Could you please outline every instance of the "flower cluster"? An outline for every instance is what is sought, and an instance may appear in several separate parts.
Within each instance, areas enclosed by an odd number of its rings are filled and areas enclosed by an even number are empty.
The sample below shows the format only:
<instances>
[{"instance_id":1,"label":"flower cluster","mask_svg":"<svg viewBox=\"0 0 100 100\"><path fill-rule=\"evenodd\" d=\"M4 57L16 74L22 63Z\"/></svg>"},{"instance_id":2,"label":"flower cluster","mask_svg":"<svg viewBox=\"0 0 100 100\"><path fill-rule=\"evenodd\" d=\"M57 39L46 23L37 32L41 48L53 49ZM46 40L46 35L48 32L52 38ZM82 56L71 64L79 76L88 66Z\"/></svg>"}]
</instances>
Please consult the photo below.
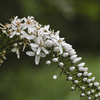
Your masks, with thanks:
<instances>
[{"instance_id":1,"label":"flower cluster","mask_svg":"<svg viewBox=\"0 0 100 100\"><path fill-rule=\"evenodd\" d=\"M36 65L38 65L41 57L46 57L48 54L50 59L46 61L46 65L50 65L52 63L50 62L55 62L61 70L60 76L63 72L63 74L67 75L67 80L72 82L71 90L73 91L76 90L77 87L81 92L80 96L82 97L86 96L88 100L97 99L100 97L100 87L98 82L94 82L95 78L96 77L91 77L92 73L89 73L87 67L83 67L85 66L85 62L78 63L80 62L82 58L77 56L75 49L72 48L72 45L69 44L64 41L64 38L60 38L59 33L61 32L59 31L55 32L52 30L51 30L49 25L45 25L43 26L36 21L35 21L33 16L29 16L26 18L19 19L17 15L14 19L11 19L11 23L9 25L8 22L5 26L1 24L0 30L1 28L3 32L9 39L11 39L10 43L6 44L12 49L10 51L16 53L18 58L20 58L20 55L19 50L22 46L23 50L21 51L24 51L27 46L29 46L31 50L30 50L25 53L29 56L35 56L35 61ZM3 56L1 57L5 58L5 53L6 53L8 48L5 46L0 45L0 57ZM56 79L58 75L54 75L53 78ZM3 61L1 58L0 63L3 63ZM6 52L4 52L5 50Z\"/></svg>"}]
</instances>

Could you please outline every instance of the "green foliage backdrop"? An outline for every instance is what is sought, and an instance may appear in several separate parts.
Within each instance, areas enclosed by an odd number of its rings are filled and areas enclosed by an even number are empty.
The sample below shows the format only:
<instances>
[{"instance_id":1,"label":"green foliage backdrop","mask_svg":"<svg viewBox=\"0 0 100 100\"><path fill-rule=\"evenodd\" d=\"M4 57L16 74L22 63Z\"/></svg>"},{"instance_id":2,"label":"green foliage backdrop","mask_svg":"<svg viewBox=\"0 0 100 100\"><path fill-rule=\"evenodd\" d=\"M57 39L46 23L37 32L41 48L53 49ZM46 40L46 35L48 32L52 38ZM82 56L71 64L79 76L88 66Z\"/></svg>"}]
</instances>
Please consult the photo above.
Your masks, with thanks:
<instances>
[{"instance_id":1,"label":"green foliage backdrop","mask_svg":"<svg viewBox=\"0 0 100 100\"><path fill-rule=\"evenodd\" d=\"M37 21L43 25L51 24L50 25L51 29L54 29L55 31L59 30L61 31L60 35L61 37L65 37L66 41L67 42L73 45L73 49L74 47L78 53L86 53L85 56L82 55L87 64L90 68L91 72L94 72L94 77L95 75L99 81L98 71L97 73L96 70L97 68L99 72L99 70L100 62L100 57L96 55L96 54L100 53L100 22L100 1L98 0L3 0L1 1L0 2L0 23L4 23L9 22L8 18L9 19L14 16L19 16L20 18L25 16L26 18L29 14L30 16L34 16ZM12 53L7 55L7 59L1 67L0 65L0 100L52 100L72 100L75 95L75 100L79 100L80 99L76 92L72 93L71 92L69 88L70 82L65 82L66 77L58 78L56 81L52 79L52 77L55 73L59 73L59 70L56 71L56 69L55 65L50 66L48 67L44 65L45 61L46 60L42 60L42 63L41 61L38 67L34 63L34 59L30 57L28 57L24 54L21 54L21 60L17 59L15 54ZM88 53L92 53L95 55L91 56ZM0 33L1 35L1 30Z\"/></svg>"}]
</instances>

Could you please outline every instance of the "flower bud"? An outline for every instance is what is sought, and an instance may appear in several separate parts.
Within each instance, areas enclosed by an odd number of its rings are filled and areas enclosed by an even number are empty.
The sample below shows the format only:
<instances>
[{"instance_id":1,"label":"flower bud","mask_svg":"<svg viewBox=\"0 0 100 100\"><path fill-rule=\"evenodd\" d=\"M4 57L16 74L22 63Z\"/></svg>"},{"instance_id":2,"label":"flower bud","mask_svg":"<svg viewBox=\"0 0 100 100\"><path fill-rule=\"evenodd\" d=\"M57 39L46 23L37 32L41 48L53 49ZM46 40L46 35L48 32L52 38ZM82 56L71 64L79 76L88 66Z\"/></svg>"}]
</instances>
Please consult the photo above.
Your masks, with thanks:
<instances>
[{"instance_id":1,"label":"flower bud","mask_svg":"<svg viewBox=\"0 0 100 100\"><path fill-rule=\"evenodd\" d=\"M78 62L83 58L79 57L75 59L74 59L72 63L77 63Z\"/></svg>"},{"instance_id":2,"label":"flower bud","mask_svg":"<svg viewBox=\"0 0 100 100\"><path fill-rule=\"evenodd\" d=\"M83 78L83 82L86 82L87 80L87 78Z\"/></svg>"},{"instance_id":3,"label":"flower bud","mask_svg":"<svg viewBox=\"0 0 100 100\"><path fill-rule=\"evenodd\" d=\"M94 92L94 90L91 90L92 95Z\"/></svg>"},{"instance_id":4,"label":"flower bud","mask_svg":"<svg viewBox=\"0 0 100 100\"><path fill-rule=\"evenodd\" d=\"M98 81L97 83L96 81L94 84L95 87L98 87L99 85Z\"/></svg>"},{"instance_id":5,"label":"flower bud","mask_svg":"<svg viewBox=\"0 0 100 100\"><path fill-rule=\"evenodd\" d=\"M93 83L89 83L89 87L92 87Z\"/></svg>"},{"instance_id":6,"label":"flower bud","mask_svg":"<svg viewBox=\"0 0 100 100\"><path fill-rule=\"evenodd\" d=\"M64 65L64 63L60 62L59 65L61 67L65 66Z\"/></svg>"},{"instance_id":7,"label":"flower bud","mask_svg":"<svg viewBox=\"0 0 100 100\"><path fill-rule=\"evenodd\" d=\"M87 93L88 97L91 93L89 90Z\"/></svg>"},{"instance_id":8,"label":"flower bud","mask_svg":"<svg viewBox=\"0 0 100 100\"><path fill-rule=\"evenodd\" d=\"M91 97L88 97L88 100L91 100Z\"/></svg>"},{"instance_id":9,"label":"flower bud","mask_svg":"<svg viewBox=\"0 0 100 100\"><path fill-rule=\"evenodd\" d=\"M69 81L73 80L72 79L72 77L70 76L66 79Z\"/></svg>"},{"instance_id":10,"label":"flower bud","mask_svg":"<svg viewBox=\"0 0 100 100\"><path fill-rule=\"evenodd\" d=\"M95 77L91 78L91 79L92 83L95 79Z\"/></svg>"},{"instance_id":11,"label":"flower bud","mask_svg":"<svg viewBox=\"0 0 100 100\"><path fill-rule=\"evenodd\" d=\"M78 73L77 76L77 77L81 77L82 75L82 73Z\"/></svg>"},{"instance_id":12,"label":"flower bud","mask_svg":"<svg viewBox=\"0 0 100 100\"><path fill-rule=\"evenodd\" d=\"M70 58L70 60L74 60L77 56L78 55L72 55Z\"/></svg>"},{"instance_id":13,"label":"flower bud","mask_svg":"<svg viewBox=\"0 0 100 100\"><path fill-rule=\"evenodd\" d=\"M54 62L58 62L58 58L53 58L52 62L53 61Z\"/></svg>"},{"instance_id":14,"label":"flower bud","mask_svg":"<svg viewBox=\"0 0 100 100\"><path fill-rule=\"evenodd\" d=\"M76 67L71 67L70 66L69 71L73 71L75 68Z\"/></svg>"},{"instance_id":15,"label":"flower bud","mask_svg":"<svg viewBox=\"0 0 100 100\"><path fill-rule=\"evenodd\" d=\"M55 75L54 74L53 79L57 79L57 75Z\"/></svg>"},{"instance_id":16,"label":"flower bud","mask_svg":"<svg viewBox=\"0 0 100 100\"><path fill-rule=\"evenodd\" d=\"M76 89L73 87L71 87L71 90L74 91Z\"/></svg>"},{"instance_id":17,"label":"flower bud","mask_svg":"<svg viewBox=\"0 0 100 100\"><path fill-rule=\"evenodd\" d=\"M88 73L87 75L89 78L92 74L93 73Z\"/></svg>"},{"instance_id":18,"label":"flower bud","mask_svg":"<svg viewBox=\"0 0 100 100\"><path fill-rule=\"evenodd\" d=\"M86 95L83 93L81 93L81 97L84 97Z\"/></svg>"},{"instance_id":19,"label":"flower bud","mask_svg":"<svg viewBox=\"0 0 100 100\"><path fill-rule=\"evenodd\" d=\"M63 57L67 57L69 55L66 51L66 53L63 53Z\"/></svg>"},{"instance_id":20,"label":"flower bud","mask_svg":"<svg viewBox=\"0 0 100 100\"><path fill-rule=\"evenodd\" d=\"M52 62L48 60L47 62L46 60L46 65L50 65L51 63Z\"/></svg>"},{"instance_id":21,"label":"flower bud","mask_svg":"<svg viewBox=\"0 0 100 100\"><path fill-rule=\"evenodd\" d=\"M77 65L79 68L84 66L86 64L84 63L84 62Z\"/></svg>"},{"instance_id":22,"label":"flower bud","mask_svg":"<svg viewBox=\"0 0 100 100\"><path fill-rule=\"evenodd\" d=\"M78 84L78 80L76 80L75 79L74 84Z\"/></svg>"},{"instance_id":23,"label":"flower bud","mask_svg":"<svg viewBox=\"0 0 100 100\"><path fill-rule=\"evenodd\" d=\"M81 90L85 90L85 87L83 86L82 85Z\"/></svg>"}]
</instances>

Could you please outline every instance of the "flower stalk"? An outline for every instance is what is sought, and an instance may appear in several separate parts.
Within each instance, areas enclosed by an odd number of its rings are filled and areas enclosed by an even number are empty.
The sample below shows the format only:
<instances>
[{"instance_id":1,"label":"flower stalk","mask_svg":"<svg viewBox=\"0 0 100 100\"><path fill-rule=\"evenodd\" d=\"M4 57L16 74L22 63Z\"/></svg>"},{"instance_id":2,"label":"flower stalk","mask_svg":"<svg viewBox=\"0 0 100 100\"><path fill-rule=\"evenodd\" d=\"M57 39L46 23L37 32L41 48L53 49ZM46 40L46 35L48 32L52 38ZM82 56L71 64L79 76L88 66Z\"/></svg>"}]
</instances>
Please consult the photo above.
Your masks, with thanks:
<instances>
[{"instance_id":1,"label":"flower stalk","mask_svg":"<svg viewBox=\"0 0 100 100\"><path fill-rule=\"evenodd\" d=\"M57 68L60 68L61 70L60 76L63 74L67 76L66 80L68 81L72 81L71 88L72 91L76 90L78 88L80 92L81 90L80 97L86 97L87 100L99 100L100 98L100 86L98 82L93 82L95 81L95 77L91 77L93 73L89 73L87 67L83 67L85 66L85 62L80 62L82 58L83 57L78 57L78 55L76 53L75 49L72 48L72 45L69 44L64 41L64 38L60 38L59 34L60 32L61 31L54 32L54 30L51 31L50 27L49 25L45 25L43 26L36 21L35 21L33 16L27 16L29 17L25 18L26 17L19 19L17 15L14 19L11 19L11 23L9 25L8 23L4 25L0 24L1 25L0 30L1 28L2 32L0 35L0 63L1 65L6 58L5 55L10 52L14 52L16 53L18 58L20 58L20 53L19 51L22 47L22 51L25 51L25 48L28 47L30 48L28 52L27 50L26 53L28 56L35 56L35 61L36 65L38 65L40 61L41 58L49 56L50 60L47 60L45 64L50 65L52 61L53 62L57 64ZM58 75L54 75L53 78L56 79L57 79Z\"/></svg>"}]
</instances>

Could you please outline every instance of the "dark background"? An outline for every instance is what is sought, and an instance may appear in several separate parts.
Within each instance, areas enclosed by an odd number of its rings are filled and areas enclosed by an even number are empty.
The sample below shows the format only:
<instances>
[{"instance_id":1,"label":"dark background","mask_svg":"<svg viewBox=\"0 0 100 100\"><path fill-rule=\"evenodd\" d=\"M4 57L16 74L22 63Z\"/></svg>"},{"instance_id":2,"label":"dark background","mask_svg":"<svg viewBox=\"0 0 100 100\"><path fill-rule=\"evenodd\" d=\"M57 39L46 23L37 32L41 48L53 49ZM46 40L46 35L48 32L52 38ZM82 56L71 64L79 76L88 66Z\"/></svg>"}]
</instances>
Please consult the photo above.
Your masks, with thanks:
<instances>
[{"instance_id":1,"label":"dark background","mask_svg":"<svg viewBox=\"0 0 100 100\"><path fill-rule=\"evenodd\" d=\"M99 70L97 71L95 70L99 69L100 64L99 65L100 59L99 55L100 51L100 0L1 0L0 3L0 23L5 24L3 23L11 22L8 20L15 16L19 16L19 18L30 16L34 16L36 21L43 25L47 25L50 24L51 29L56 31L60 29L60 37L64 37L66 41L67 42L71 44L76 50L79 54L83 56L83 60L85 60L90 67L90 70L93 71L95 76L100 80L99 77L97 74L99 73ZM74 95L75 96L74 100L78 100L79 98L79 94L77 97L77 93L73 94L75 93L70 92L69 83L65 83L65 77L60 78L56 80L56 81L52 79L52 76L60 72L59 70L55 71L56 67L57 66L53 64L52 66L48 67L44 65L45 61L45 59L43 59L37 67L34 63L34 58L26 56L25 52L21 54L21 58L19 61L14 53L12 53L7 55L7 59L0 67L0 100L72 100Z\"/></svg>"}]
</instances>

